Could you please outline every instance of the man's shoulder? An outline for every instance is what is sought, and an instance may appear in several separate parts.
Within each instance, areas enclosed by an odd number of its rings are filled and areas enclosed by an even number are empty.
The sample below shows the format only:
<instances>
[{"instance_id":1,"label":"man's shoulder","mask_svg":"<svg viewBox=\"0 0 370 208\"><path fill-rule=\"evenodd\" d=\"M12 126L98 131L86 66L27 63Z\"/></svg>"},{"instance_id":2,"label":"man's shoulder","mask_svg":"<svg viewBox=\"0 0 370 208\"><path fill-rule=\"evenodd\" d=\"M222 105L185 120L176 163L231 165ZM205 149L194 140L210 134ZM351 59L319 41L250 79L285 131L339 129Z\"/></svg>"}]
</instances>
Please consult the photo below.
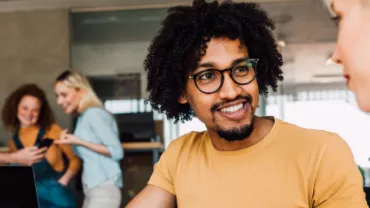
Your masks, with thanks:
<instances>
[{"instance_id":1,"label":"man's shoulder","mask_svg":"<svg viewBox=\"0 0 370 208\"><path fill-rule=\"evenodd\" d=\"M285 139L289 140L294 143L298 144L307 145L309 145L305 147L314 146L322 146L324 147L328 145L342 145L347 143L336 133L331 132L323 130L306 128L305 127L301 127L297 125L282 121L277 121L280 122L280 130L279 128L280 136Z\"/></svg>"},{"instance_id":2,"label":"man's shoulder","mask_svg":"<svg viewBox=\"0 0 370 208\"><path fill-rule=\"evenodd\" d=\"M187 133L172 141L171 142L167 148L169 150L176 149L177 151L182 149L189 148L200 145L204 141L205 137L207 137L208 134L204 131L202 132L197 132L194 131Z\"/></svg>"},{"instance_id":3,"label":"man's shoulder","mask_svg":"<svg viewBox=\"0 0 370 208\"><path fill-rule=\"evenodd\" d=\"M308 167L313 167L317 168L322 163L323 157L327 160L331 161L339 159L344 160L352 159L347 156L350 154L342 154L345 153L352 153L346 141L338 135L338 134L322 130L312 129L302 127L292 124L285 122L281 122L278 135L275 140L274 144L276 148L279 152L283 151L285 152L284 156L288 156L291 158L297 158L300 165L304 165ZM307 164L301 161L305 161L310 164Z\"/></svg>"}]
</instances>

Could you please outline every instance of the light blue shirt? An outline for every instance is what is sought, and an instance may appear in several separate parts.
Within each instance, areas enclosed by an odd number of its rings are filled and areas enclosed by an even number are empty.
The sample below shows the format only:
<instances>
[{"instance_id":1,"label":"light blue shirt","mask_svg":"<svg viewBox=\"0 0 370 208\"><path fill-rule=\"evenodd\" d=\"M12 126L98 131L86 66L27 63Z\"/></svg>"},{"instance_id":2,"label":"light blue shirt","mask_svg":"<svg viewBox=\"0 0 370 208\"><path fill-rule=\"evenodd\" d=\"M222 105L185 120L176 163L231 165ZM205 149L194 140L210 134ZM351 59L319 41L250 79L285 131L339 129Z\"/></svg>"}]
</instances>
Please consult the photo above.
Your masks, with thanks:
<instances>
[{"instance_id":1,"label":"light blue shirt","mask_svg":"<svg viewBox=\"0 0 370 208\"><path fill-rule=\"evenodd\" d=\"M114 118L109 112L102 108L92 107L85 110L78 118L74 134L78 137L89 142L105 145L109 150L111 157L108 157L81 146L73 146L74 151L83 161L83 166L82 181L84 188L89 189L93 188L109 180L113 180L118 187L123 187L122 174L119 162L123 157L123 149L119 140L117 123Z\"/></svg>"}]
</instances>

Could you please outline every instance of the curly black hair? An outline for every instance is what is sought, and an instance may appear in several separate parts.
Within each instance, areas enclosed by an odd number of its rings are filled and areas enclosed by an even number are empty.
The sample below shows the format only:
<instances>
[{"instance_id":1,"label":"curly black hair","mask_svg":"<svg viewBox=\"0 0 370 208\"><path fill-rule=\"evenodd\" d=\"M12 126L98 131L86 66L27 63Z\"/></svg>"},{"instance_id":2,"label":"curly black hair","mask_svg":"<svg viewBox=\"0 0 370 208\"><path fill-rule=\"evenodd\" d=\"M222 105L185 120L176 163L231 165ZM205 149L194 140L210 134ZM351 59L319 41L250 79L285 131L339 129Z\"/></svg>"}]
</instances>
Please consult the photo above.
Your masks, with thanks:
<instances>
[{"instance_id":1,"label":"curly black hair","mask_svg":"<svg viewBox=\"0 0 370 208\"><path fill-rule=\"evenodd\" d=\"M191 120L194 114L189 104L179 104L178 99L185 88L187 80L186 75L195 69L202 56L206 53L206 44L213 38L224 37L233 40L238 39L244 45L248 47L248 52L251 57L259 59L257 78L260 94L267 95L269 86L276 92L278 82L283 80L281 67L283 63L282 56L278 51L276 42L271 31L275 28L274 23L267 15L265 11L260 8L259 4L253 3L235 3L230 1L226 1L220 4L216 1L208 3L204 0L195 0L191 6L177 6L168 9L168 14L162 23L162 27L152 42L148 50L148 54L144 62L144 67L147 72L147 90L149 93L149 100L153 108L161 113L165 113L169 119L174 119L175 122L182 121Z\"/></svg>"}]
</instances>

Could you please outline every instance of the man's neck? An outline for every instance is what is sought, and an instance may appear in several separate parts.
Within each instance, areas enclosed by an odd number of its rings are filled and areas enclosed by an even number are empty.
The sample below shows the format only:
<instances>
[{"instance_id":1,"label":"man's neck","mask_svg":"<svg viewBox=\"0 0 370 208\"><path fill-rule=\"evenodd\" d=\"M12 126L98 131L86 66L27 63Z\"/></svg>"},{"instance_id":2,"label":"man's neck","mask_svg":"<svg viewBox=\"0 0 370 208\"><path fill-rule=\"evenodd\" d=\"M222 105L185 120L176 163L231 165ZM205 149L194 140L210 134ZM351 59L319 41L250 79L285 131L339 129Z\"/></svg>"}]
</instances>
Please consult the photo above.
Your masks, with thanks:
<instances>
[{"instance_id":1,"label":"man's neck","mask_svg":"<svg viewBox=\"0 0 370 208\"><path fill-rule=\"evenodd\" d=\"M217 132L212 131L208 131L212 143L215 149L216 149L220 151L235 151L247 148L252 146L263 140L266 136L271 130L274 124L274 121L270 119L261 117L255 117L254 124L254 129L250 136L249 137L244 139L245 140L229 142L224 139L220 138Z\"/></svg>"}]
</instances>

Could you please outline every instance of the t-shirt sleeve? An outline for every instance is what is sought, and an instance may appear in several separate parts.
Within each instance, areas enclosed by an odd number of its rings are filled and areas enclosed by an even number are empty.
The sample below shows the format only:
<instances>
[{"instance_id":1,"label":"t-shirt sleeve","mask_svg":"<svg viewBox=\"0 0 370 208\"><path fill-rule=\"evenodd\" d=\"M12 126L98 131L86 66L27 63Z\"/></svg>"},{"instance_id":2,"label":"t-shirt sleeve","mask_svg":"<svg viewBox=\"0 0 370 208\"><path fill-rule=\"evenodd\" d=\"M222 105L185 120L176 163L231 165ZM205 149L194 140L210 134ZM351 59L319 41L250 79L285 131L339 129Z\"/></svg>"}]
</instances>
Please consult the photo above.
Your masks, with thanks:
<instances>
[{"instance_id":1,"label":"t-shirt sleeve","mask_svg":"<svg viewBox=\"0 0 370 208\"><path fill-rule=\"evenodd\" d=\"M363 208L368 207L366 202L365 195L363 188L363 180L355 161L352 153L346 142L338 136L334 134L330 134L331 136L329 143L321 158L317 171L314 188L313 203L313 208L341 208L339 207L348 208Z\"/></svg>"},{"instance_id":2,"label":"t-shirt sleeve","mask_svg":"<svg viewBox=\"0 0 370 208\"><path fill-rule=\"evenodd\" d=\"M154 166L154 170L149 180L148 184L151 185L161 188L174 195L177 195L175 194L174 185L174 177L176 169L178 156L180 153L180 145L181 145L179 140L174 140L163 153L160 158L160 159Z\"/></svg>"}]
</instances>

